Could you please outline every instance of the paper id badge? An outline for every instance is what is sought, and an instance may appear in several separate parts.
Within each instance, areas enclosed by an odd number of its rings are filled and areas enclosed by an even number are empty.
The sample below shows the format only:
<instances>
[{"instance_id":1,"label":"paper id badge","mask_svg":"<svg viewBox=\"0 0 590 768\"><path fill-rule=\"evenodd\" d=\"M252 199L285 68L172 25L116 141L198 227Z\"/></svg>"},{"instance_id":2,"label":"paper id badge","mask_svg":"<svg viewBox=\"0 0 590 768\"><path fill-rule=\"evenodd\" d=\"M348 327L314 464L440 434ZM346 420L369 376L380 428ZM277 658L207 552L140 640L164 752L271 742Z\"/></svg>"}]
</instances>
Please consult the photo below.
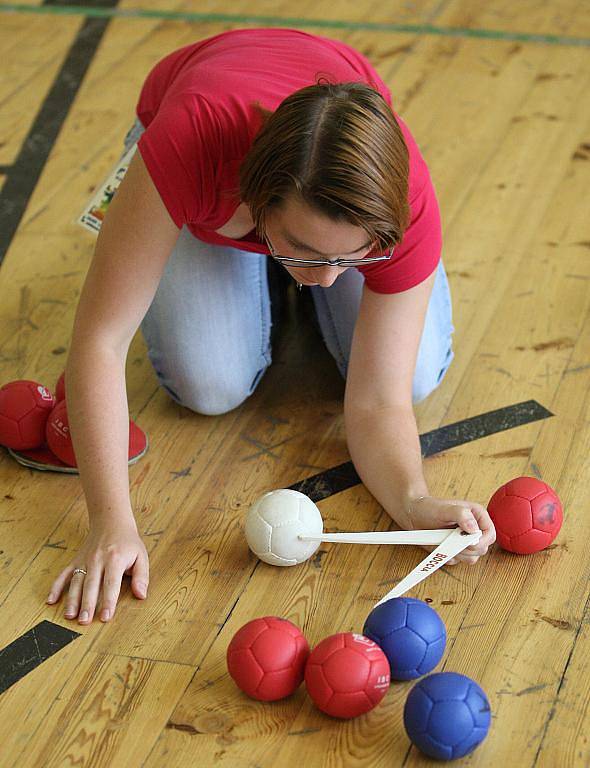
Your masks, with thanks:
<instances>
[{"instance_id":1,"label":"paper id badge","mask_svg":"<svg viewBox=\"0 0 590 768\"><path fill-rule=\"evenodd\" d=\"M106 212L111 201L125 174L137 147L135 143L120 159L105 181L98 189L86 206L84 210L76 222L86 229L96 234L100 229Z\"/></svg>"}]
</instances>

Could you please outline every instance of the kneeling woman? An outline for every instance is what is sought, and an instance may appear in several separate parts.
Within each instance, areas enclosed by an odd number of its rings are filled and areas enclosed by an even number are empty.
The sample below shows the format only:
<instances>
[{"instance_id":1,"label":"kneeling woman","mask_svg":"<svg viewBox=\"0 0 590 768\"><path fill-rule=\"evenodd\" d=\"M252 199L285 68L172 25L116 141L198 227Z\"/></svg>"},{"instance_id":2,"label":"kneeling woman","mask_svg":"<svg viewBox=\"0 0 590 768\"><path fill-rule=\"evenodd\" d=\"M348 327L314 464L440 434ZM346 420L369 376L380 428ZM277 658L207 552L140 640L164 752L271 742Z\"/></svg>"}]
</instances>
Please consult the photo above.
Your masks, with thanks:
<instances>
[{"instance_id":1,"label":"kneeling woman","mask_svg":"<svg viewBox=\"0 0 590 768\"><path fill-rule=\"evenodd\" d=\"M124 574L131 575L134 595L145 597L149 578L148 555L137 529L130 501L126 450L128 417L124 370L129 343L140 324L158 380L174 400L202 414L220 414L235 408L252 393L271 362L271 314L267 264L279 265L299 284L310 286L318 325L345 381L344 414L349 452L362 482L402 528L437 528L457 523L468 531L482 529L481 541L458 556L474 563L496 538L486 509L476 502L432 497L425 482L413 403L422 400L439 384L451 361L451 301L441 255L440 215L428 169L407 127L393 110L390 92L366 58L345 43L289 29L247 29L226 32L173 52L155 66L144 83L127 144L139 147L105 217L78 307L66 372L68 410L79 469L90 516L90 531L82 549L52 585L55 600L70 581L66 615L91 622L102 585L102 609L112 617ZM109 402L111 417L106 423L100 403Z\"/></svg>"}]
</instances>

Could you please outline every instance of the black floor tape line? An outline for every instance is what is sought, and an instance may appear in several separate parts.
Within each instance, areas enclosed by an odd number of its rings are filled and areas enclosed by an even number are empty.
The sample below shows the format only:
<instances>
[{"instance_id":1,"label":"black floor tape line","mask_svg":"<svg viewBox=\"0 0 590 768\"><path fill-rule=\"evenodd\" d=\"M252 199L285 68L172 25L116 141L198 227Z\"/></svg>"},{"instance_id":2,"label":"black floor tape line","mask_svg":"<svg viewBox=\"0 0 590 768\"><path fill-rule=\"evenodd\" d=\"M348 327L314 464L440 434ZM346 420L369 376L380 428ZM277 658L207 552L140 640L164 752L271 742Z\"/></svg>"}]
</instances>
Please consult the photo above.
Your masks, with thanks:
<instances>
[{"instance_id":1,"label":"black floor tape line","mask_svg":"<svg viewBox=\"0 0 590 768\"><path fill-rule=\"evenodd\" d=\"M451 448L486 436L549 417L554 415L534 400L496 410L442 427L420 436L422 455L427 457ZM0 694L81 634L48 621L43 621L0 651ZM351 462L347 462L288 487L304 493L316 502L355 485L361 482Z\"/></svg>"},{"instance_id":2,"label":"black floor tape line","mask_svg":"<svg viewBox=\"0 0 590 768\"><path fill-rule=\"evenodd\" d=\"M109 23L111 19L86 18L64 60L63 64L37 114L13 164L6 168L7 176L0 192L0 266L3 261L58 135ZM86 5L94 7L112 7L117 5L117 0L87 0ZM45 0L44 5L57 5L56 0ZM76 3L65 1L59 5L73 5Z\"/></svg>"},{"instance_id":3,"label":"black floor tape line","mask_svg":"<svg viewBox=\"0 0 590 768\"><path fill-rule=\"evenodd\" d=\"M444 426L420 436L422 456L428 457L446 450L509 429L550 417L554 415L534 400L531 400L489 412ZM351 461L349 461L287 487L293 490L300 491L316 502L361 483L360 479Z\"/></svg>"},{"instance_id":4,"label":"black floor tape line","mask_svg":"<svg viewBox=\"0 0 590 768\"><path fill-rule=\"evenodd\" d=\"M82 634L45 620L38 624L0 651L0 694L38 666Z\"/></svg>"}]
</instances>

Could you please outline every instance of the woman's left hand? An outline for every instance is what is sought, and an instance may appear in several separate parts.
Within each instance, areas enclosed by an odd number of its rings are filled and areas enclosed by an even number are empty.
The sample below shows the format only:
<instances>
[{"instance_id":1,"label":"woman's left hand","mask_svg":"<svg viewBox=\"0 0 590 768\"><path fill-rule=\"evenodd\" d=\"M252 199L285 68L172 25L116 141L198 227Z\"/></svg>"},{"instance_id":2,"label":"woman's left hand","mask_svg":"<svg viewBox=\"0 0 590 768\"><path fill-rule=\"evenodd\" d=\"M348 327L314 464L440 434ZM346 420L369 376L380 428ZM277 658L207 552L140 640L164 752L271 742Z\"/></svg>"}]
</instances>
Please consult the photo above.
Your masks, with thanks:
<instances>
[{"instance_id":1,"label":"woman's left hand","mask_svg":"<svg viewBox=\"0 0 590 768\"><path fill-rule=\"evenodd\" d=\"M447 565L461 561L474 565L481 556L487 554L489 547L496 541L496 533L494 525L485 507L478 503L465 500L452 500L442 499L426 496L410 502L409 507L409 516L411 520L413 529L428 529L449 527L453 524L458 525L470 534L481 529L482 535L478 542L466 548L460 553L448 561ZM431 552L433 547L423 547Z\"/></svg>"}]
</instances>

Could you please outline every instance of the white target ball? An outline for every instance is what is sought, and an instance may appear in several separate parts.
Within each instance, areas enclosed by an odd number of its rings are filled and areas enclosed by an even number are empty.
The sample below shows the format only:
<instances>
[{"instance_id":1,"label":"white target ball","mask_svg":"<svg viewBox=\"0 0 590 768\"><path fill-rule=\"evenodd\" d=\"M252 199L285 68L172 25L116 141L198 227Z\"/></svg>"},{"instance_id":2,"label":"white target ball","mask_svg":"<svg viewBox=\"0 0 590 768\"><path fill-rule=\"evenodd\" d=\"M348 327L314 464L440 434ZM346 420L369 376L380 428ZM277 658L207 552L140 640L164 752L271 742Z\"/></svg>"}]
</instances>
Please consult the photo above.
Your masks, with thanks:
<instances>
[{"instance_id":1,"label":"white target ball","mask_svg":"<svg viewBox=\"0 0 590 768\"><path fill-rule=\"evenodd\" d=\"M313 501L303 493L289 489L280 489L265 493L253 503L246 517L245 532L248 545L252 552L265 562L273 565L288 566L299 564L310 558L319 547L321 542L309 541L301 541L297 536L302 535L320 536L323 532L323 521L319 509Z\"/></svg>"}]
</instances>

